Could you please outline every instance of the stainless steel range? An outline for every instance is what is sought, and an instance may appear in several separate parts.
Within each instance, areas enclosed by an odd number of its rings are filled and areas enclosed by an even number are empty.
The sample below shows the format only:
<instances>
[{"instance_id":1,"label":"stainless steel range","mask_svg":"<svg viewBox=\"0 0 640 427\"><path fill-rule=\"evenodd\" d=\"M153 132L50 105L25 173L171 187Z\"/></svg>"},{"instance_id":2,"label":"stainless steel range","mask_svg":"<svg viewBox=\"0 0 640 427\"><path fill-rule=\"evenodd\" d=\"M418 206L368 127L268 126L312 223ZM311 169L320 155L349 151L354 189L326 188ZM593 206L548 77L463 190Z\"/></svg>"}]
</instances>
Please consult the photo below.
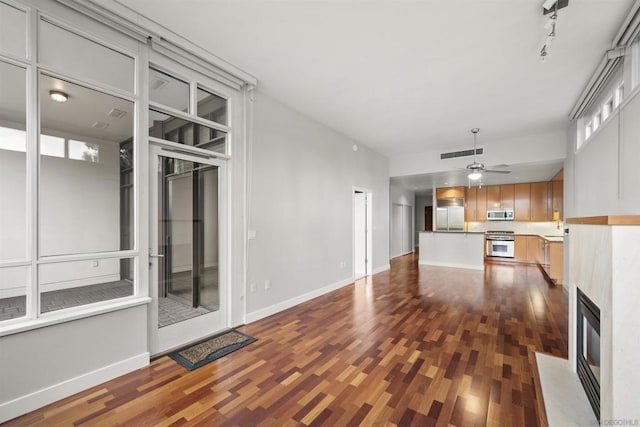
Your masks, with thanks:
<instances>
[{"instance_id":1,"label":"stainless steel range","mask_svg":"<svg viewBox=\"0 0 640 427\"><path fill-rule=\"evenodd\" d=\"M493 230L485 231L486 239L486 255L490 257L509 258L514 258L515 254L515 240L513 231Z\"/></svg>"}]
</instances>

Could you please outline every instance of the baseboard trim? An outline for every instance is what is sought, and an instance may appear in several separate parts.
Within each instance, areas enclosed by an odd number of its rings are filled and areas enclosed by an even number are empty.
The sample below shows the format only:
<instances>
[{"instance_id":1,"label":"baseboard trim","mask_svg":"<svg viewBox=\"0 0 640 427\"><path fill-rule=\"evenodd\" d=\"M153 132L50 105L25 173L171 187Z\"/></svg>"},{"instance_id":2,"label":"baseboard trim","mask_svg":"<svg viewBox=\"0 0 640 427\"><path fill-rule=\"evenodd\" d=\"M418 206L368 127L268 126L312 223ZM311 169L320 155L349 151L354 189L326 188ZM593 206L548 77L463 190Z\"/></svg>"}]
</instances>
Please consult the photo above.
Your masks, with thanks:
<instances>
[{"instance_id":1,"label":"baseboard trim","mask_svg":"<svg viewBox=\"0 0 640 427\"><path fill-rule=\"evenodd\" d=\"M432 266L442 267L457 268L465 269L480 270L484 270L484 265L463 264L451 263L442 262L426 261L422 261L418 261L420 265Z\"/></svg>"},{"instance_id":2,"label":"baseboard trim","mask_svg":"<svg viewBox=\"0 0 640 427\"><path fill-rule=\"evenodd\" d=\"M340 281L312 291L273 305L247 314L246 317L246 323L251 323L270 316L305 302L353 283L353 278L348 278Z\"/></svg>"},{"instance_id":3,"label":"baseboard trim","mask_svg":"<svg viewBox=\"0 0 640 427\"><path fill-rule=\"evenodd\" d=\"M372 273L373 275L386 271L390 269L390 264L386 264L377 268L374 268Z\"/></svg>"},{"instance_id":4,"label":"baseboard trim","mask_svg":"<svg viewBox=\"0 0 640 427\"><path fill-rule=\"evenodd\" d=\"M150 361L150 354L146 352L98 369L20 397L0 404L0 423L2 423L77 393L138 369L149 365Z\"/></svg>"},{"instance_id":5,"label":"baseboard trim","mask_svg":"<svg viewBox=\"0 0 640 427\"><path fill-rule=\"evenodd\" d=\"M110 274L87 277L83 278L50 283L47 283L40 285L41 292L47 292L68 289L105 283L121 281L119 272L114 274Z\"/></svg>"}]
</instances>

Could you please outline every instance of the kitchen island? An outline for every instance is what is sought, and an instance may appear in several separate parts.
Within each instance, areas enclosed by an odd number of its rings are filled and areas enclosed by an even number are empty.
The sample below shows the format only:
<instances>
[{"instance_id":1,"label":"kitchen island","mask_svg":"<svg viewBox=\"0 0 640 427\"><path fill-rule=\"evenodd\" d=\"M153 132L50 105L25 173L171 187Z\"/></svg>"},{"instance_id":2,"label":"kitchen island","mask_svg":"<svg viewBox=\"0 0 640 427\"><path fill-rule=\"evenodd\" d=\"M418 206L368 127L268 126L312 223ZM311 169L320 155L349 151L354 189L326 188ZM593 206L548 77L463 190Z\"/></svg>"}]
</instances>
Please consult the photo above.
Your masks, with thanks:
<instances>
[{"instance_id":1,"label":"kitchen island","mask_svg":"<svg viewBox=\"0 0 640 427\"><path fill-rule=\"evenodd\" d=\"M419 264L425 265L484 270L484 232L425 232L419 232Z\"/></svg>"}]
</instances>

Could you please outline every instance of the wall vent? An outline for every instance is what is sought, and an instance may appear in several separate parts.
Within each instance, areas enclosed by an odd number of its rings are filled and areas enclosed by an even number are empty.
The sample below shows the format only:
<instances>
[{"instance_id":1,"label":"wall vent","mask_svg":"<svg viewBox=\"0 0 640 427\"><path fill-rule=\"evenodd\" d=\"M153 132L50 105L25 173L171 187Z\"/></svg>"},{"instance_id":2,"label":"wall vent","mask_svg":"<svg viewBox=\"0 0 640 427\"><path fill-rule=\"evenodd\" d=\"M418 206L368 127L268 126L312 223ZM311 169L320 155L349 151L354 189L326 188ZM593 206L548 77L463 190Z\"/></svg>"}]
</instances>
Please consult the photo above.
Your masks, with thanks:
<instances>
[{"instance_id":1,"label":"wall vent","mask_svg":"<svg viewBox=\"0 0 640 427\"><path fill-rule=\"evenodd\" d=\"M464 157L473 156L474 154L474 150L472 149L467 149L469 150L454 151L456 152L441 153L440 158L443 159L448 159L460 157ZM483 148L476 148L476 155L482 155L483 153Z\"/></svg>"}]
</instances>

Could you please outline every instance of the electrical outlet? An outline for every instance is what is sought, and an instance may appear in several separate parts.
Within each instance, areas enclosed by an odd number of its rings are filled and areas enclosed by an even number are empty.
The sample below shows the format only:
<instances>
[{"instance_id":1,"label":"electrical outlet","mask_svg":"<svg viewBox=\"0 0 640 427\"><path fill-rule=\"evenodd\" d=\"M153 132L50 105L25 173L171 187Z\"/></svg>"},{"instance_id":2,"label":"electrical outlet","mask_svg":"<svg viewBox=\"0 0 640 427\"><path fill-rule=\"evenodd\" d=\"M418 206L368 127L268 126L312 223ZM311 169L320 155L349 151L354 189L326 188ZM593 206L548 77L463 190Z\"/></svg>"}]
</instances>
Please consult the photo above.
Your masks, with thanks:
<instances>
[{"instance_id":1,"label":"electrical outlet","mask_svg":"<svg viewBox=\"0 0 640 427\"><path fill-rule=\"evenodd\" d=\"M250 286L250 291L253 293L257 292L256 291L256 285L255 283L251 283Z\"/></svg>"},{"instance_id":2,"label":"electrical outlet","mask_svg":"<svg viewBox=\"0 0 640 427\"><path fill-rule=\"evenodd\" d=\"M271 285L270 280L266 279L264 283L264 286L266 290L270 289Z\"/></svg>"}]
</instances>

